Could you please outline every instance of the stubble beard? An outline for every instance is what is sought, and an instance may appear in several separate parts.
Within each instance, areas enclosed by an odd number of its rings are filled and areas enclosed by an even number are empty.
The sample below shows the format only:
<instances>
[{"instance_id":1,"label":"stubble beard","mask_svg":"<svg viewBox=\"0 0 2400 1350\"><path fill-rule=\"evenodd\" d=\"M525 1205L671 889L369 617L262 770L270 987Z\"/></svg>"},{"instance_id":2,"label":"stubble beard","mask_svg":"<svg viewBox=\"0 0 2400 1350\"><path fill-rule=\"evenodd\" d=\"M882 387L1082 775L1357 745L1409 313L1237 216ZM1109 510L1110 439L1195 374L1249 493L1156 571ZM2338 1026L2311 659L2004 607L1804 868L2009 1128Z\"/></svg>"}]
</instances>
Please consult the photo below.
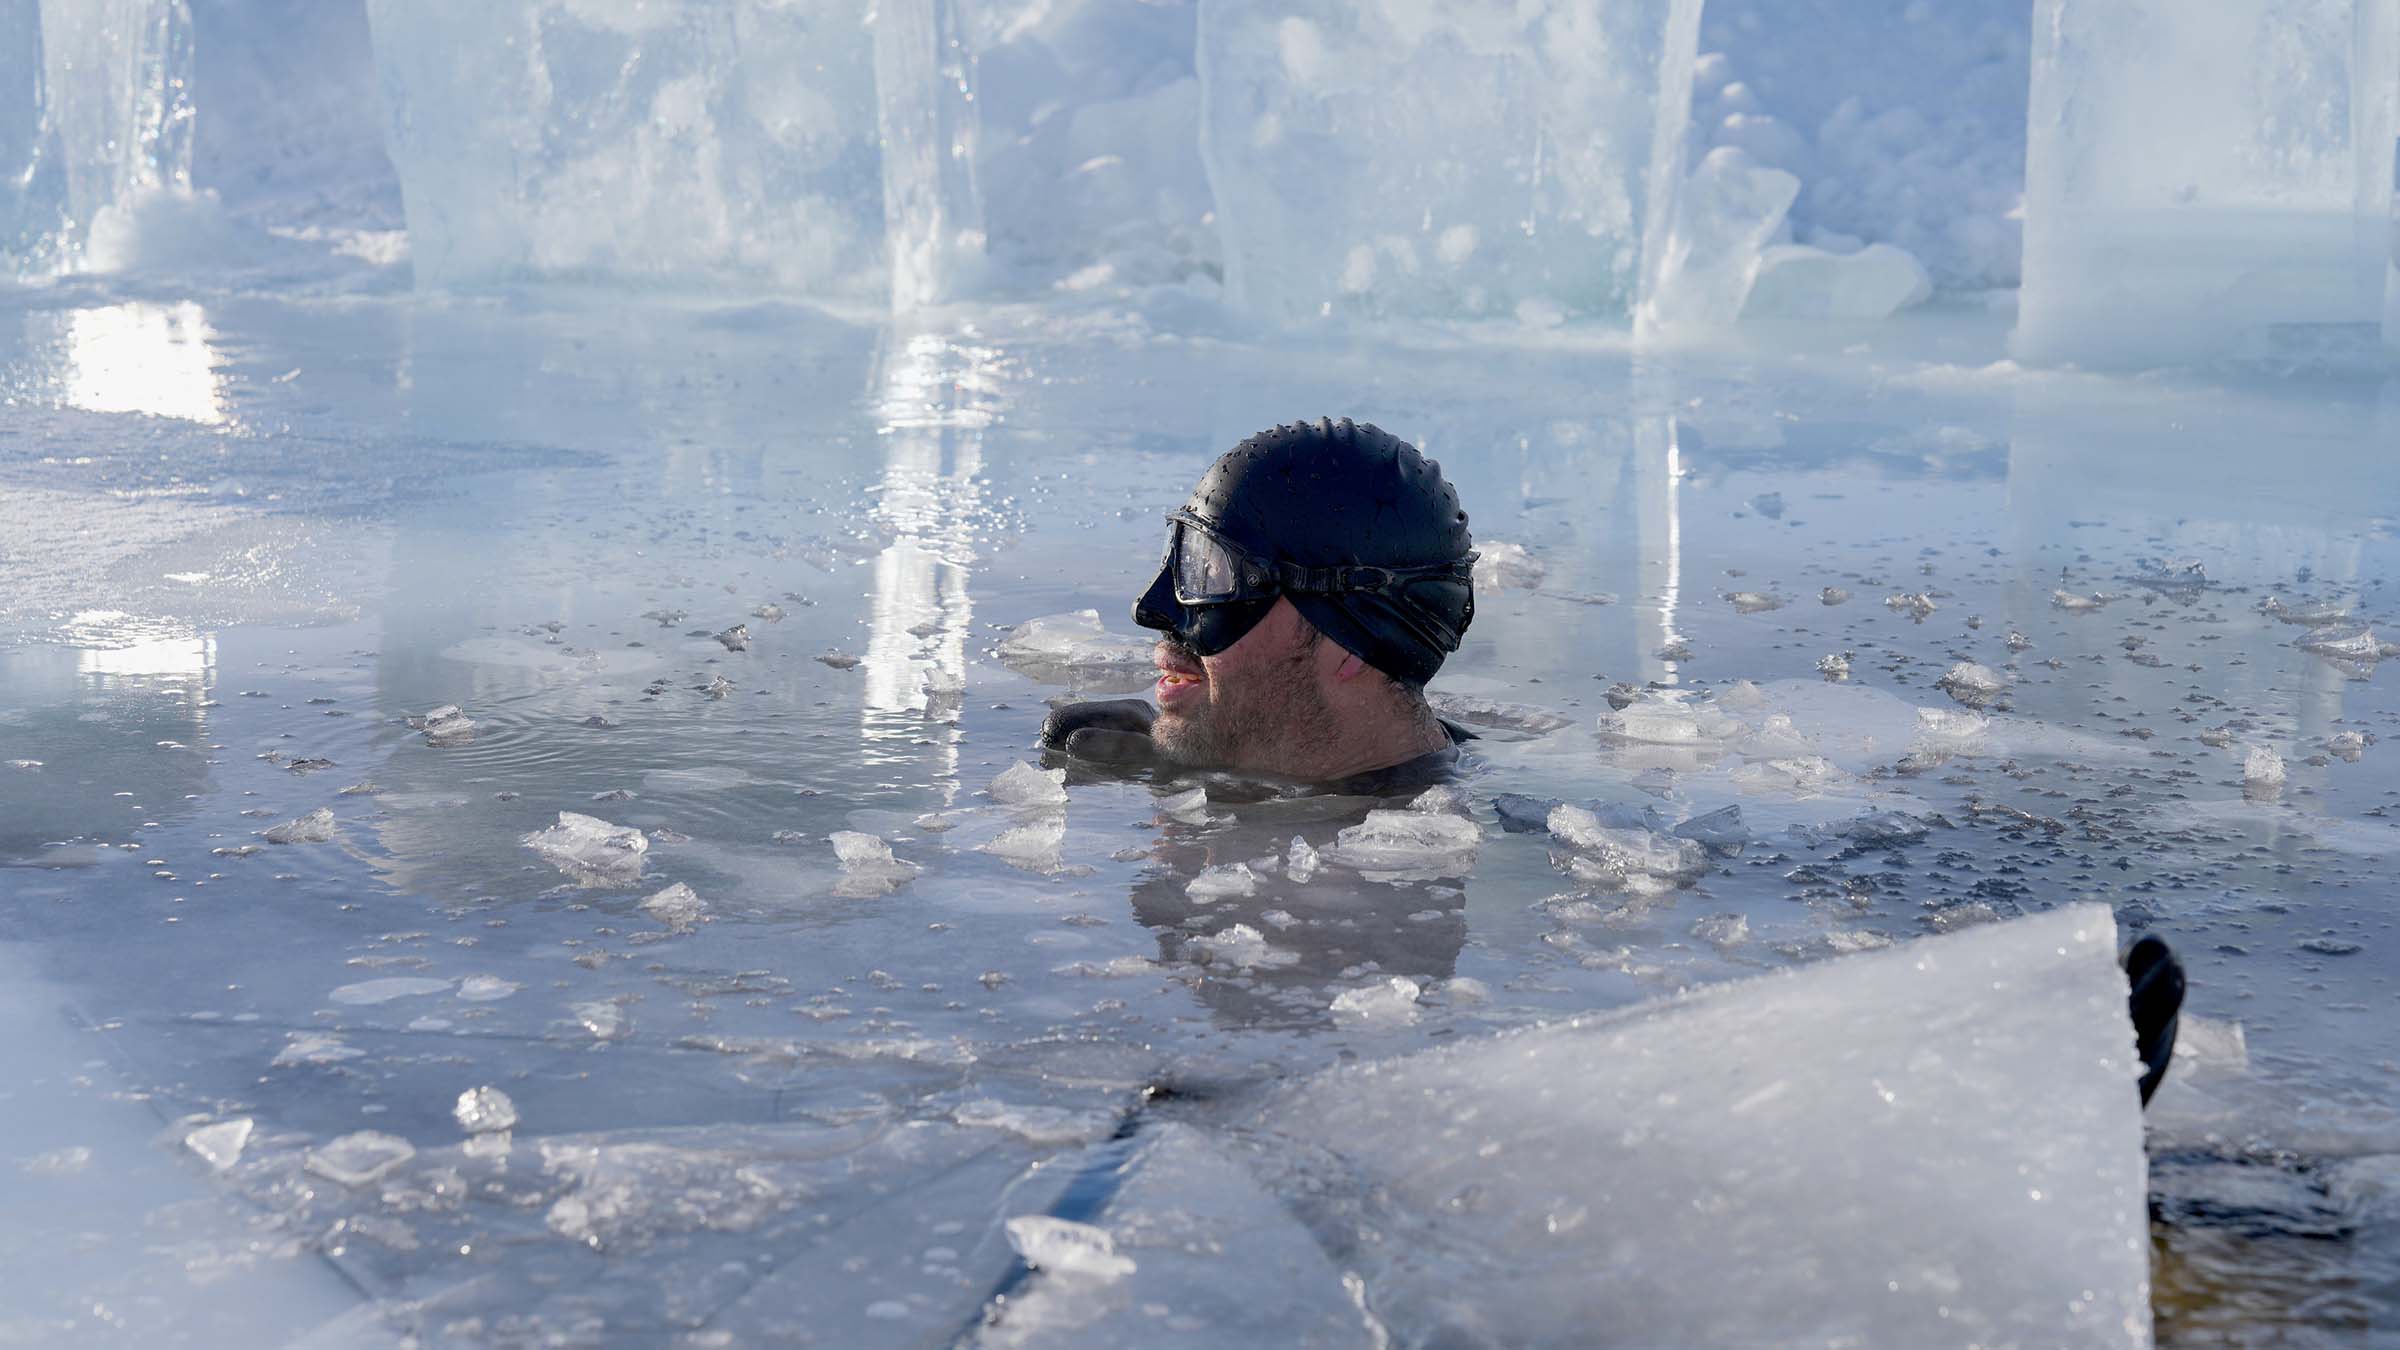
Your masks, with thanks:
<instances>
[{"instance_id":1,"label":"stubble beard","mask_svg":"<svg viewBox=\"0 0 2400 1350\"><path fill-rule=\"evenodd\" d=\"M1152 729L1154 744L1165 759L1187 767L1288 773L1322 758L1332 736L1332 713L1314 682L1314 644L1307 644L1285 659L1232 683L1209 682L1210 701L1188 712L1162 712Z\"/></svg>"}]
</instances>

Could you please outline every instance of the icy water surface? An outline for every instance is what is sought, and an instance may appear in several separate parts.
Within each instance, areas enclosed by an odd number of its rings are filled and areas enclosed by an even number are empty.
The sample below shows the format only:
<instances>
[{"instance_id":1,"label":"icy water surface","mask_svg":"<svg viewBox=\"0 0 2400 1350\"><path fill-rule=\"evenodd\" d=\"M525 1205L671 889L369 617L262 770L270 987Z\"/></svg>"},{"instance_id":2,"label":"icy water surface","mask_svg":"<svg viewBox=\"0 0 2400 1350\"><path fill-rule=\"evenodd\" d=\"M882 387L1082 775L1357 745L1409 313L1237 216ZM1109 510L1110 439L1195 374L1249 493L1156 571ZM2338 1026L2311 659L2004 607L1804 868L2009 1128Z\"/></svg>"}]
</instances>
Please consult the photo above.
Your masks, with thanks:
<instances>
[{"instance_id":1,"label":"icy water surface","mask_svg":"<svg viewBox=\"0 0 2400 1350\"><path fill-rule=\"evenodd\" d=\"M2400 1321L2400 1062L2389 880L2400 857L2399 659L2400 408L2369 383L2309 373L2121 381L1992 367L1997 329L1919 324L1913 353L1633 362L1616 350L1322 347L1159 336L1135 318L987 312L899 331L789 311L107 297L0 319L0 893L5 893L9 1305L0 1339L138 1344L415 1334L428 1342L951 1344L1024 1277L1004 1216L1090 1213L1114 1145L1154 1126L1223 1131L1269 1089L1319 1069L2093 899L2177 944L2193 976L2187 1062L2150 1111L2156 1328L2162 1344L2358 1344ZM1142 687L1126 609L1156 563L1161 517L1225 445L1274 421L1331 412L1374 420L1425 445L1459 486L1489 563L1470 640L1436 685L1452 715L1484 732L1458 799L1357 834L1371 801L1263 799L1234 785L1020 771L1050 697ZM1549 837L1555 798L1644 843L1637 858Z\"/></svg>"}]
</instances>

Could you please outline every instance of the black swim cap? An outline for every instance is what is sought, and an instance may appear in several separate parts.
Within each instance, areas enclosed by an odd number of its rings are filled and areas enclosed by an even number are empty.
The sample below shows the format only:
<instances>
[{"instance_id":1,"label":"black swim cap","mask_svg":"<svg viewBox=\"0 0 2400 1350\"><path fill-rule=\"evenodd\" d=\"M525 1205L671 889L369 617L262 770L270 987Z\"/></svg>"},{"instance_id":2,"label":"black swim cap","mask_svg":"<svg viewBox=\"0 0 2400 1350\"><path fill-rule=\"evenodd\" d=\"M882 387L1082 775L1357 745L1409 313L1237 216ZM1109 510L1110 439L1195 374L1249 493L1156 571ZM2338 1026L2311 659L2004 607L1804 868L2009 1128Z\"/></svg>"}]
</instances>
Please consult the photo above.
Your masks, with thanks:
<instances>
[{"instance_id":1,"label":"black swim cap","mask_svg":"<svg viewBox=\"0 0 2400 1350\"><path fill-rule=\"evenodd\" d=\"M1283 595L1318 630L1383 673L1415 687L1429 680L1458 645L1474 614L1468 516L1435 462L1392 434L1346 419L1282 425L1245 439L1215 462L1173 522L1166 566L1133 610L1136 624L1178 635L1206 656L1238 642ZM1195 595L1209 569L1189 559L1187 545L1211 544L1232 569L1231 582ZM1178 550L1187 554L1179 587Z\"/></svg>"}]
</instances>

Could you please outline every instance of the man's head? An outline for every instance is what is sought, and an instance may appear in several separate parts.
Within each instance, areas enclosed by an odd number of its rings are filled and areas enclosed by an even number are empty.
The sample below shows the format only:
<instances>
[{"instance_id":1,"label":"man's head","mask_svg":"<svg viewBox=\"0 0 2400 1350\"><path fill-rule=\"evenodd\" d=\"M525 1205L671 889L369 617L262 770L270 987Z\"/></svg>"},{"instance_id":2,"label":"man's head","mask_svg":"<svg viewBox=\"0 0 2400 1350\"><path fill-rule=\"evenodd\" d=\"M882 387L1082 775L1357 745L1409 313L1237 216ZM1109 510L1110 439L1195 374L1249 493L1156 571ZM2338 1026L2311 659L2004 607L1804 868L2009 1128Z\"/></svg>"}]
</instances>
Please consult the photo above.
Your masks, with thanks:
<instances>
[{"instance_id":1,"label":"man's head","mask_svg":"<svg viewBox=\"0 0 2400 1350\"><path fill-rule=\"evenodd\" d=\"M1167 634L1158 647L1160 712L1152 733L1160 751L1182 762L1312 777L1384 766L1439 733L1420 692L1472 622L1471 541L1465 513L1437 465L1388 432L1343 420L1281 426L1243 441L1214 464L1184 507L1172 515L1162 572L1135 606L1135 622Z\"/></svg>"}]
</instances>

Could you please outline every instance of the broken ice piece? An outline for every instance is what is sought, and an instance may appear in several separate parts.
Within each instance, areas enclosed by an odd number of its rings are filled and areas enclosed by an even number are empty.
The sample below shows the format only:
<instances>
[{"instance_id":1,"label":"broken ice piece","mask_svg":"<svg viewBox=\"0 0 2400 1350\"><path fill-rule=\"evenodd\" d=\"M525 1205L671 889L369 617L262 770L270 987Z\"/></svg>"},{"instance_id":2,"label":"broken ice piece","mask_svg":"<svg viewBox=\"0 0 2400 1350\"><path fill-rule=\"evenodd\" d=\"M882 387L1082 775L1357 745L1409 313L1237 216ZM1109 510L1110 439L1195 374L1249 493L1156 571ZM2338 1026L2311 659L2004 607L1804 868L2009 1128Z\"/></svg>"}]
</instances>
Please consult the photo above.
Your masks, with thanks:
<instances>
[{"instance_id":1,"label":"broken ice piece","mask_svg":"<svg viewBox=\"0 0 2400 1350\"><path fill-rule=\"evenodd\" d=\"M1205 866L1186 886L1187 896L1199 903L1206 904L1225 899L1251 896L1256 893L1258 882L1256 874L1244 863L1235 863Z\"/></svg>"},{"instance_id":2,"label":"broken ice piece","mask_svg":"<svg viewBox=\"0 0 2400 1350\"><path fill-rule=\"evenodd\" d=\"M1640 828L1618 828L1606 825L1589 809L1564 804L1553 811L1549 823L1553 839L1580 855L1587 866L1575 869L1577 877L1601 884L1621 886L1632 880L1647 879L1679 883L1698 878L1706 869L1706 851L1698 841L1675 837Z\"/></svg>"},{"instance_id":3,"label":"broken ice piece","mask_svg":"<svg viewBox=\"0 0 2400 1350\"><path fill-rule=\"evenodd\" d=\"M1770 519L1780 519L1784 513L1785 505L1784 500L1779 492L1770 491L1756 495L1749 499L1748 505L1759 514Z\"/></svg>"},{"instance_id":4,"label":"broken ice piece","mask_svg":"<svg viewBox=\"0 0 2400 1350\"><path fill-rule=\"evenodd\" d=\"M579 725L587 728L600 729L617 729L621 724L603 714L596 713L582 719Z\"/></svg>"},{"instance_id":5,"label":"broken ice piece","mask_svg":"<svg viewBox=\"0 0 2400 1350\"><path fill-rule=\"evenodd\" d=\"M686 932L708 916L708 905L687 883L677 882L657 892L640 902L638 909L674 930Z\"/></svg>"},{"instance_id":6,"label":"broken ice piece","mask_svg":"<svg viewBox=\"0 0 2400 1350\"><path fill-rule=\"evenodd\" d=\"M416 1150L405 1139L368 1129L331 1140L321 1148L308 1151L304 1157L304 1170L345 1186L358 1187L376 1182L414 1157Z\"/></svg>"},{"instance_id":7,"label":"broken ice piece","mask_svg":"<svg viewBox=\"0 0 2400 1350\"><path fill-rule=\"evenodd\" d=\"M1851 592L1838 587L1828 586L1822 589L1820 593L1820 602L1826 606L1837 606L1846 602L1851 598Z\"/></svg>"},{"instance_id":8,"label":"broken ice piece","mask_svg":"<svg viewBox=\"0 0 2400 1350\"><path fill-rule=\"evenodd\" d=\"M1842 652L1821 657L1816 664L1816 669L1827 682L1841 682L1850 679L1852 652Z\"/></svg>"},{"instance_id":9,"label":"broken ice piece","mask_svg":"<svg viewBox=\"0 0 2400 1350\"><path fill-rule=\"evenodd\" d=\"M1406 872L1429 871L1437 875L1455 875L1471 868L1482 841L1481 828L1472 820L1453 815L1403 810L1371 810L1362 823L1340 830L1329 859L1356 870Z\"/></svg>"},{"instance_id":10,"label":"broken ice piece","mask_svg":"<svg viewBox=\"0 0 2400 1350\"><path fill-rule=\"evenodd\" d=\"M2297 608L2286 606L2279 598L2270 597L2261 604L2261 611L2283 623L2305 626L2328 626L2345 622L2349 616L2346 607L2334 604L2310 604Z\"/></svg>"},{"instance_id":11,"label":"broken ice piece","mask_svg":"<svg viewBox=\"0 0 2400 1350\"><path fill-rule=\"evenodd\" d=\"M751 611L751 616L766 622L779 622L786 617L786 612L779 606L770 602L760 604Z\"/></svg>"},{"instance_id":12,"label":"broken ice piece","mask_svg":"<svg viewBox=\"0 0 2400 1350\"><path fill-rule=\"evenodd\" d=\"M1416 1021L1419 1013L1418 1002L1422 989L1417 981L1401 976L1391 976L1375 984L1342 992L1331 1001L1330 1011L1339 1021L1404 1025Z\"/></svg>"},{"instance_id":13,"label":"broken ice piece","mask_svg":"<svg viewBox=\"0 0 2400 1350\"><path fill-rule=\"evenodd\" d=\"M523 835L520 843L584 886L624 886L638 880L649 841L639 829L618 826L593 816L561 811L556 826Z\"/></svg>"},{"instance_id":14,"label":"broken ice piece","mask_svg":"<svg viewBox=\"0 0 2400 1350\"><path fill-rule=\"evenodd\" d=\"M1304 884L1312 878L1320 866L1320 855L1303 837L1295 835L1291 841L1286 857L1285 870L1287 876L1293 883Z\"/></svg>"},{"instance_id":15,"label":"broken ice piece","mask_svg":"<svg viewBox=\"0 0 2400 1350\"><path fill-rule=\"evenodd\" d=\"M1762 592L1739 591L1726 594L1725 599L1737 612L1745 614L1769 612L1782 608L1784 601L1779 597Z\"/></svg>"},{"instance_id":16,"label":"broken ice piece","mask_svg":"<svg viewBox=\"0 0 2400 1350\"><path fill-rule=\"evenodd\" d=\"M730 696L735 690L736 686L722 674L712 676L706 683L697 687L700 692L710 699L721 700Z\"/></svg>"},{"instance_id":17,"label":"broken ice piece","mask_svg":"<svg viewBox=\"0 0 2400 1350\"><path fill-rule=\"evenodd\" d=\"M864 898L887 893L914 878L918 870L915 864L895 858L887 841L876 835L854 831L835 831L828 837L844 874L836 891L846 896Z\"/></svg>"},{"instance_id":18,"label":"broken ice piece","mask_svg":"<svg viewBox=\"0 0 2400 1350\"><path fill-rule=\"evenodd\" d=\"M1625 705L1620 711L1599 714L1597 725L1601 735L1611 739L1642 744L1673 745L1702 745L1728 742L1746 731L1742 724L1710 708L1686 706L1682 691L1662 691Z\"/></svg>"},{"instance_id":19,"label":"broken ice piece","mask_svg":"<svg viewBox=\"0 0 2400 1350\"><path fill-rule=\"evenodd\" d=\"M1973 662L1959 662L1950 668L1934 685L1958 702L1973 708L1985 707L2007 690L2006 679L1989 668Z\"/></svg>"},{"instance_id":20,"label":"broken ice piece","mask_svg":"<svg viewBox=\"0 0 2400 1350\"><path fill-rule=\"evenodd\" d=\"M2400 650L2379 641L2371 628L2362 627L2353 631L2337 631L2330 628L2304 636L2298 644L2302 650L2342 660L2372 664Z\"/></svg>"},{"instance_id":21,"label":"broken ice piece","mask_svg":"<svg viewBox=\"0 0 2400 1350\"><path fill-rule=\"evenodd\" d=\"M458 705L443 705L429 711L422 716L408 718L408 724L421 732L429 746L448 747L467 743L473 739L476 723L464 714Z\"/></svg>"},{"instance_id":22,"label":"broken ice piece","mask_svg":"<svg viewBox=\"0 0 2400 1350\"><path fill-rule=\"evenodd\" d=\"M1109 684L1131 689L1147 683L1154 672L1153 641L1106 632L1095 609L1037 617L1016 625L998 647L999 660L1017 673L1039 682L1086 686Z\"/></svg>"},{"instance_id":23,"label":"broken ice piece","mask_svg":"<svg viewBox=\"0 0 2400 1350\"><path fill-rule=\"evenodd\" d=\"M862 659L853 654L836 651L818 655L815 659L826 666L838 670L849 670L858 666Z\"/></svg>"},{"instance_id":24,"label":"broken ice piece","mask_svg":"<svg viewBox=\"0 0 2400 1350\"><path fill-rule=\"evenodd\" d=\"M1184 823L1203 824L1208 818L1208 799L1205 789L1196 787L1185 792L1159 798L1157 805L1161 813Z\"/></svg>"},{"instance_id":25,"label":"broken ice piece","mask_svg":"<svg viewBox=\"0 0 2400 1350\"><path fill-rule=\"evenodd\" d=\"M1497 541L1477 541L1477 558L1472 569L1474 586L1487 590L1515 588L1528 590L1538 585L1547 572L1546 564L1534 557L1522 545Z\"/></svg>"},{"instance_id":26,"label":"broken ice piece","mask_svg":"<svg viewBox=\"0 0 2400 1350\"><path fill-rule=\"evenodd\" d=\"M455 994L459 1000L478 1003L499 1001L512 996L523 988L522 984L490 975L474 975L461 980Z\"/></svg>"},{"instance_id":27,"label":"broken ice piece","mask_svg":"<svg viewBox=\"0 0 2400 1350\"><path fill-rule=\"evenodd\" d=\"M1465 798L1455 787L1437 784L1424 790L1408 802L1406 809L1417 812L1462 815L1467 814L1467 804Z\"/></svg>"},{"instance_id":28,"label":"broken ice piece","mask_svg":"<svg viewBox=\"0 0 2400 1350\"><path fill-rule=\"evenodd\" d=\"M1556 798L1540 798L1518 793L1503 793L1494 798L1492 803L1503 831L1509 833L1547 833L1549 813L1562 803Z\"/></svg>"},{"instance_id":29,"label":"broken ice piece","mask_svg":"<svg viewBox=\"0 0 2400 1350\"><path fill-rule=\"evenodd\" d=\"M1023 761L1017 761L995 778L986 788L986 793L994 802L1014 806L1056 806L1065 804L1069 798L1064 785L1066 775L1064 769L1043 770Z\"/></svg>"},{"instance_id":30,"label":"broken ice piece","mask_svg":"<svg viewBox=\"0 0 2400 1350\"><path fill-rule=\"evenodd\" d=\"M611 1041L621 1039L631 1031L630 1020L621 1005L606 1001L577 1002L570 1009L581 1028L596 1040Z\"/></svg>"},{"instance_id":31,"label":"broken ice piece","mask_svg":"<svg viewBox=\"0 0 2400 1350\"><path fill-rule=\"evenodd\" d=\"M1299 953L1273 947L1259 930L1247 924L1235 923L1216 934L1191 938L1184 945L1185 959L1212 965L1228 965L1242 968L1287 966L1298 963Z\"/></svg>"},{"instance_id":32,"label":"broken ice piece","mask_svg":"<svg viewBox=\"0 0 2400 1350\"><path fill-rule=\"evenodd\" d=\"M254 1123L251 1117L240 1117L193 1129L183 1137L184 1146L205 1161L214 1172L225 1172L237 1164L254 1130Z\"/></svg>"},{"instance_id":33,"label":"broken ice piece","mask_svg":"<svg viewBox=\"0 0 2400 1350\"><path fill-rule=\"evenodd\" d=\"M1065 830L1065 817L1061 814L1008 830L978 847L978 851L989 853L1016 867L1032 871L1053 871L1059 866Z\"/></svg>"},{"instance_id":34,"label":"broken ice piece","mask_svg":"<svg viewBox=\"0 0 2400 1350\"><path fill-rule=\"evenodd\" d=\"M738 623L713 635L714 639L729 651L740 652L748 650L750 643L750 634L746 625Z\"/></svg>"},{"instance_id":35,"label":"broken ice piece","mask_svg":"<svg viewBox=\"0 0 2400 1350\"><path fill-rule=\"evenodd\" d=\"M1104 1230L1087 1224L1046 1215L1027 1215L1010 1218L1005 1225L1006 1239L1027 1266L1050 1274L1100 1283L1112 1282L1136 1270L1135 1261L1116 1252L1113 1238Z\"/></svg>"},{"instance_id":36,"label":"broken ice piece","mask_svg":"<svg viewBox=\"0 0 2400 1350\"><path fill-rule=\"evenodd\" d=\"M2052 607L2071 613L2086 613L2098 610L2112 598L2098 593L2081 595L2062 590L2054 590L2051 597Z\"/></svg>"},{"instance_id":37,"label":"broken ice piece","mask_svg":"<svg viewBox=\"0 0 2400 1350\"><path fill-rule=\"evenodd\" d=\"M1428 691L1427 700L1441 718L1475 727L1534 735L1543 735L1572 725L1572 719L1555 711L1527 704L1501 701L1477 695L1458 694L1445 691Z\"/></svg>"},{"instance_id":38,"label":"broken ice piece","mask_svg":"<svg viewBox=\"0 0 2400 1350\"><path fill-rule=\"evenodd\" d=\"M269 843L283 845L329 841L335 833L335 819L330 809L321 807L292 820L270 827L260 832L260 836Z\"/></svg>"},{"instance_id":39,"label":"broken ice piece","mask_svg":"<svg viewBox=\"0 0 2400 1350\"><path fill-rule=\"evenodd\" d=\"M1715 856L1733 856L1741 853L1749 841L1750 833L1744 822L1738 805L1729 805L1690 818L1674 826L1671 833L1676 837L1696 842Z\"/></svg>"},{"instance_id":40,"label":"broken ice piece","mask_svg":"<svg viewBox=\"0 0 2400 1350\"><path fill-rule=\"evenodd\" d=\"M271 1061L272 1068L304 1065L321 1066L362 1057L365 1052L349 1045L339 1036L331 1033L290 1033L286 1044Z\"/></svg>"},{"instance_id":41,"label":"broken ice piece","mask_svg":"<svg viewBox=\"0 0 2400 1350\"><path fill-rule=\"evenodd\" d=\"M671 627L682 622L686 615L686 611L662 608L645 611L639 617L652 620L662 627Z\"/></svg>"},{"instance_id":42,"label":"broken ice piece","mask_svg":"<svg viewBox=\"0 0 2400 1350\"><path fill-rule=\"evenodd\" d=\"M2033 646L2032 640L2021 632L2011 629L2006 635L2004 639L2005 644L2011 652L2023 652Z\"/></svg>"},{"instance_id":43,"label":"broken ice piece","mask_svg":"<svg viewBox=\"0 0 2400 1350\"><path fill-rule=\"evenodd\" d=\"M492 1133L510 1130L518 1123L519 1115L510 1098L501 1089L485 1085L462 1092L454 1105L454 1117L462 1130L470 1135Z\"/></svg>"},{"instance_id":44,"label":"broken ice piece","mask_svg":"<svg viewBox=\"0 0 2400 1350\"><path fill-rule=\"evenodd\" d=\"M1929 592L1896 593L1886 598L1885 605L1891 610L1909 615L1914 621L1921 622L1938 608Z\"/></svg>"},{"instance_id":45,"label":"broken ice piece","mask_svg":"<svg viewBox=\"0 0 2400 1350\"><path fill-rule=\"evenodd\" d=\"M1749 927L1746 917L1737 913L1722 913L1702 917L1693 924L1690 935L1722 950L1738 946L1749 939Z\"/></svg>"},{"instance_id":46,"label":"broken ice piece","mask_svg":"<svg viewBox=\"0 0 2400 1350\"><path fill-rule=\"evenodd\" d=\"M2358 762L2371 739L2358 731L2342 731L2329 737L2326 744L2329 752L2349 762Z\"/></svg>"},{"instance_id":47,"label":"broken ice piece","mask_svg":"<svg viewBox=\"0 0 2400 1350\"><path fill-rule=\"evenodd\" d=\"M2286 766L2282 756L2272 748L2264 745L2252 745L2246 752L2243 775L2246 787L2264 789L2278 788L2285 782Z\"/></svg>"}]
</instances>

